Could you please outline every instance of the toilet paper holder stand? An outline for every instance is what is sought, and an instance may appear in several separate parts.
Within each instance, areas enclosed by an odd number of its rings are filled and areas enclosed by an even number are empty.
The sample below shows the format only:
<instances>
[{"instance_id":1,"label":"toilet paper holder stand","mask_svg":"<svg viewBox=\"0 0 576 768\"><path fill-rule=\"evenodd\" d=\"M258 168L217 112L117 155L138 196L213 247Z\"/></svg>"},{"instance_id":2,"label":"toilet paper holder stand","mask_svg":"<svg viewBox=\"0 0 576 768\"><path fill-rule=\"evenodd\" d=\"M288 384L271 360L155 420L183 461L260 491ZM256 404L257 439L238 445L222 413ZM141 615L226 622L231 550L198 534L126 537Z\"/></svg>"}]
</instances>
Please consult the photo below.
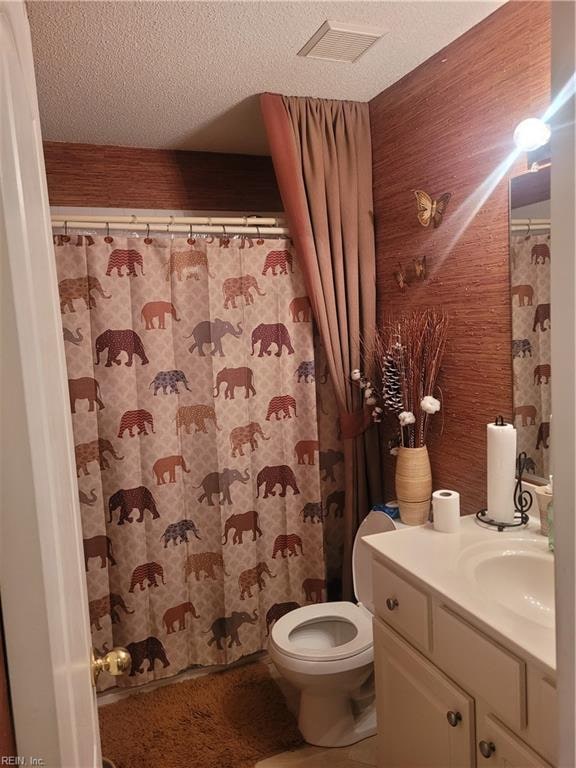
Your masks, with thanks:
<instances>
[{"instance_id":1,"label":"toilet paper holder stand","mask_svg":"<svg viewBox=\"0 0 576 768\"><path fill-rule=\"evenodd\" d=\"M475 516L478 523L486 527L502 532L508 529L513 529L522 527L528 524L529 520L528 512L533 504L533 499L532 495L529 491L522 488L522 484L523 476L526 468L527 452L521 452L518 456L516 461L517 469L517 478L514 493L513 501L515 509L514 521L509 523L498 521L488 517L488 509L480 509Z\"/></svg>"}]
</instances>

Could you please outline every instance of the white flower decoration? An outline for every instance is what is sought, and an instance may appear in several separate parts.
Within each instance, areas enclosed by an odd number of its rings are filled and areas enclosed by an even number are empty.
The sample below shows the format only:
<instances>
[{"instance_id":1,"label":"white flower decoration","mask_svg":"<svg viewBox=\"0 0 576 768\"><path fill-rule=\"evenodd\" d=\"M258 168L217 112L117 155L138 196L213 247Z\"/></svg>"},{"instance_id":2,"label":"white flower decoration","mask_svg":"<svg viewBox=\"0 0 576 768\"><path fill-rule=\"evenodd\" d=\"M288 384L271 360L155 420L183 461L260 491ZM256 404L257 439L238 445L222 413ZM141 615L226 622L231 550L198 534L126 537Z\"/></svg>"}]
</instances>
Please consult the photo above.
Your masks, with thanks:
<instances>
[{"instance_id":1,"label":"white flower decoration","mask_svg":"<svg viewBox=\"0 0 576 768\"><path fill-rule=\"evenodd\" d=\"M429 414L433 414L439 411L441 407L440 401L432 396L425 396L421 401L420 405L423 411Z\"/></svg>"},{"instance_id":2,"label":"white flower decoration","mask_svg":"<svg viewBox=\"0 0 576 768\"><path fill-rule=\"evenodd\" d=\"M394 447L390 449L390 455L395 456L397 456L399 452L399 448L398 447Z\"/></svg>"},{"instance_id":3,"label":"white flower decoration","mask_svg":"<svg viewBox=\"0 0 576 768\"><path fill-rule=\"evenodd\" d=\"M407 426L411 424L415 423L415 417L413 413L408 411L402 411L398 416L400 424L403 427Z\"/></svg>"},{"instance_id":4,"label":"white flower decoration","mask_svg":"<svg viewBox=\"0 0 576 768\"><path fill-rule=\"evenodd\" d=\"M365 399L371 398L373 394L373 390L368 386L364 391L364 395Z\"/></svg>"},{"instance_id":5,"label":"white flower decoration","mask_svg":"<svg viewBox=\"0 0 576 768\"><path fill-rule=\"evenodd\" d=\"M375 409L374 407L373 413L377 414L381 414L383 413L383 409L380 407L376 407Z\"/></svg>"},{"instance_id":6,"label":"white flower decoration","mask_svg":"<svg viewBox=\"0 0 576 768\"><path fill-rule=\"evenodd\" d=\"M365 401L367 405L374 405L378 402L376 397L370 396L366 398Z\"/></svg>"},{"instance_id":7,"label":"white flower decoration","mask_svg":"<svg viewBox=\"0 0 576 768\"><path fill-rule=\"evenodd\" d=\"M360 370L358 369L354 369L351 373L351 379L355 381L356 381L360 380L362 375Z\"/></svg>"}]
</instances>

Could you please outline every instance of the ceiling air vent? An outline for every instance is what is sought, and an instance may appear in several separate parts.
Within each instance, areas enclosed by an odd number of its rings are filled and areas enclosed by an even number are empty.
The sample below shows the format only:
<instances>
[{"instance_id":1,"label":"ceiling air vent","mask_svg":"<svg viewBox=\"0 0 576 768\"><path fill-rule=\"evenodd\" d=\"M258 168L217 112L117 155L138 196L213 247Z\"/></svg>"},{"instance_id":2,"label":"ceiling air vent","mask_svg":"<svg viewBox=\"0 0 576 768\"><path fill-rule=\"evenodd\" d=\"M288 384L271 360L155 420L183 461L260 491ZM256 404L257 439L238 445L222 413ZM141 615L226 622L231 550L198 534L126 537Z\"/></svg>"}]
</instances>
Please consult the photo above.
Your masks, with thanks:
<instances>
[{"instance_id":1,"label":"ceiling air vent","mask_svg":"<svg viewBox=\"0 0 576 768\"><path fill-rule=\"evenodd\" d=\"M325 21L317 31L298 53L298 56L344 62L354 62L361 56L379 39L384 35L384 31L360 25L339 22Z\"/></svg>"}]
</instances>

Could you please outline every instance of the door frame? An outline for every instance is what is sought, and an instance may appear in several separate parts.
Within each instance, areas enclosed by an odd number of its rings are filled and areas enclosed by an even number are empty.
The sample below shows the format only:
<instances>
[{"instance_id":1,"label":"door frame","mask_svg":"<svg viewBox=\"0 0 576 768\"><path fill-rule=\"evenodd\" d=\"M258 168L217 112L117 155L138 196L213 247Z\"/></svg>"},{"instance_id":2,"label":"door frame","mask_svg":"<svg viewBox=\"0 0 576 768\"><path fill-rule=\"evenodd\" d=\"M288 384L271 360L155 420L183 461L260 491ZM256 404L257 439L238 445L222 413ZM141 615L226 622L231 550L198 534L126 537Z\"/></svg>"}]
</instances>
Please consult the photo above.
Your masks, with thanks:
<instances>
[{"instance_id":1,"label":"door frame","mask_svg":"<svg viewBox=\"0 0 576 768\"><path fill-rule=\"evenodd\" d=\"M90 659L91 643L71 418L69 407L65 359L29 25L24 3L0 0L0 279L1 286L0 461L2 500L0 507L0 584L13 717L18 755L42 758L45 766L64 768L98 768L101 764L96 699L91 680Z\"/></svg>"}]
</instances>

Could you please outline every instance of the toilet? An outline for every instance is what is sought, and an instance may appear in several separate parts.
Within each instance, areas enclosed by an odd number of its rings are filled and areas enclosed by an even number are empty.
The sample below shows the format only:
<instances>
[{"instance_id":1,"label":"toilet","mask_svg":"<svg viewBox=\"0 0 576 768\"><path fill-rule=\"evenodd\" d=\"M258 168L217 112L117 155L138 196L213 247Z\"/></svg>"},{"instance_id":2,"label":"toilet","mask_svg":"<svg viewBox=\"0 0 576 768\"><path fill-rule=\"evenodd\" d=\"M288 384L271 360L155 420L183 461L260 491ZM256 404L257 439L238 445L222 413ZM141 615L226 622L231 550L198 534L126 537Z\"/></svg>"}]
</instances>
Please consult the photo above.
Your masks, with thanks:
<instances>
[{"instance_id":1,"label":"toilet","mask_svg":"<svg viewBox=\"0 0 576 768\"><path fill-rule=\"evenodd\" d=\"M298 722L301 733L308 743L324 747L343 747L376 734L376 715L373 678L373 602L371 556L367 546L362 540L363 536L394 530L401 525L382 512L372 510L360 525L354 541L352 560L354 590L358 603L336 602L309 605L294 610L279 619L272 628L269 644L269 654L280 674L301 692Z\"/></svg>"}]
</instances>

